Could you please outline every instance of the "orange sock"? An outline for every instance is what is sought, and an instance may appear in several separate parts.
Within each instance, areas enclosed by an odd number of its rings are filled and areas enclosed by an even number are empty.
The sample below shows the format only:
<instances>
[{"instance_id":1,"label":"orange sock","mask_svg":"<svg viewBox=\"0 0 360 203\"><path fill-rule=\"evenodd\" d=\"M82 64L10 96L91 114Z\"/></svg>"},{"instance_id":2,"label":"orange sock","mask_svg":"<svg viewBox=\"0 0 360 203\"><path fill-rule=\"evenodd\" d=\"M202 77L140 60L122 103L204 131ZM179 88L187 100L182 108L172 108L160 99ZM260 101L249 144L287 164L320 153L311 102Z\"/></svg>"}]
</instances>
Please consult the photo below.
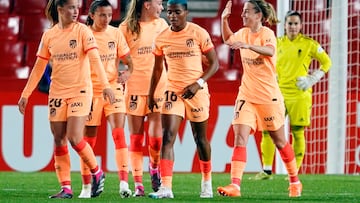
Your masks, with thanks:
<instances>
[{"instance_id":1,"label":"orange sock","mask_svg":"<svg viewBox=\"0 0 360 203\"><path fill-rule=\"evenodd\" d=\"M283 160L289 176L289 179L290 183L297 182L299 181L298 176L298 172L294 152L290 144L288 142L282 149L278 149L282 159Z\"/></svg>"},{"instance_id":2,"label":"orange sock","mask_svg":"<svg viewBox=\"0 0 360 203\"><path fill-rule=\"evenodd\" d=\"M85 184L90 184L91 182L91 174L90 169L84 162L84 160L83 162L81 158L80 161L80 170L82 178L82 183Z\"/></svg>"},{"instance_id":3,"label":"orange sock","mask_svg":"<svg viewBox=\"0 0 360 203\"><path fill-rule=\"evenodd\" d=\"M90 169L91 173L94 173L98 171L98 165L93 151L89 144L84 140L82 140L76 145L71 147L77 152L80 157L84 162Z\"/></svg>"},{"instance_id":4,"label":"orange sock","mask_svg":"<svg viewBox=\"0 0 360 203\"><path fill-rule=\"evenodd\" d=\"M170 160L162 159L160 161L160 171L162 183L161 184L166 187L168 188L172 188L172 184L173 170L174 161Z\"/></svg>"},{"instance_id":5,"label":"orange sock","mask_svg":"<svg viewBox=\"0 0 360 203\"><path fill-rule=\"evenodd\" d=\"M246 147L235 146L232 157L231 166L231 180L233 184L241 185L241 180L243 175L244 169L245 171L247 152Z\"/></svg>"},{"instance_id":6,"label":"orange sock","mask_svg":"<svg viewBox=\"0 0 360 203\"><path fill-rule=\"evenodd\" d=\"M112 134L115 146L115 159L117 164L118 172L118 176L120 181L124 181L128 182L128 148L126 144L124 129L122 128L115 128L112 130Z\"/></svg>"},{"instance_id":7,"label":"orange sock","mask_svg":"<svg viewBox=\"0 0 360 203\"><path fill-rule=\"evenodd\" d=\"M69 154L67 145L64 146L54 147L54 164L55 170L58 180L62 187L68 187L70 190L71 188L71 184L70 165L70 154Z\"/></svg>"},{"instance_id":8,"label":"orange sock","mask_svg":"<svg viewBox=\"0 0 360 203\"><path fill-rule=\"evenodd\" d=\"M142 134L131 134L130 137L130 147L129 151L131 163L132 171L132 173L134 180L135 183L142 183L143 169L143 154L142 150L144 139L144 135Z\"/></svg>"},{"instance_id":9,"label":"orange sock","mask_svg":"<svg viewBox=\"0 0 360 203\"><path fill-rule=\"evenodd\" d=\"M199 160L200 164L200 169L202 173L202 180L206 181L211 180L211 160L207 161L205 161Z\"/></svg>"},{"instance_id":10,"label":"orange sock","mask_svg":"<svg viewBox=\"0 0 360 203\"><path fill-rule=\"evenodd\" d=\"M86 165L82 159L80 159L80 170L82 177L82 183L85 184L91 184L91 175L90 168ZM92 137L84 136L84 140L90 145L92 149L94 149L96 142L97 138L96 136Z\"/></svg>"},{"instance_id":11,"label":"orange sock","mask_svg":"<svg viewBox=\"0 0 360 203\"><path fill-rule=\"evenodd\" d=\"M128 149L126 148L122 148L120 149L116 149L115 153L115 157L117 165L119 171L118 172L118 176L120 181L124 181L128 182Z\"/></svg>"},{"instance_id":12,"label":"orange sock","mask_svg":"<svg viewBox=\"0 0 360 203\"><path fill-rule=\"evenodd\" d=\"M160 156L162 141L162 137L159 137L149 136L149 146L148 148L149 152L150 162L152 168L156 168L159 166L160 162Z\"/></svg>"}]
</instances>

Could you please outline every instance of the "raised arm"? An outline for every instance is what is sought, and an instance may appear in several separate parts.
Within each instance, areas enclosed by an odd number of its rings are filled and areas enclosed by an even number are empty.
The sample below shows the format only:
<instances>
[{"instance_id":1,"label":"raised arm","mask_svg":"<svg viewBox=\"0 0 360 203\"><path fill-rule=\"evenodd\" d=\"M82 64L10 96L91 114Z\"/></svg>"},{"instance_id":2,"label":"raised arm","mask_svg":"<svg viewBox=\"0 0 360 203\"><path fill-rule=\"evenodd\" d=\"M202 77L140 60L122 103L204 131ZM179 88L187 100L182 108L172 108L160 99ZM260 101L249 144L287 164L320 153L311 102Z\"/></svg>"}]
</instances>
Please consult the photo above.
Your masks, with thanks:
<instances>
[{"instance_id":1,"label":"raised arm","mask_svg":"<svg viewBox=\"0 0 360 203\"><path fill-rule=\"evenodd\" d=\"M233 33L230 28L228 21L228 17L229 18L231 13L232 1L228 1L225 7L225 8L222 13L221 18L221 30L223 41L226 42Z\"/></svg>"}]
</instances>

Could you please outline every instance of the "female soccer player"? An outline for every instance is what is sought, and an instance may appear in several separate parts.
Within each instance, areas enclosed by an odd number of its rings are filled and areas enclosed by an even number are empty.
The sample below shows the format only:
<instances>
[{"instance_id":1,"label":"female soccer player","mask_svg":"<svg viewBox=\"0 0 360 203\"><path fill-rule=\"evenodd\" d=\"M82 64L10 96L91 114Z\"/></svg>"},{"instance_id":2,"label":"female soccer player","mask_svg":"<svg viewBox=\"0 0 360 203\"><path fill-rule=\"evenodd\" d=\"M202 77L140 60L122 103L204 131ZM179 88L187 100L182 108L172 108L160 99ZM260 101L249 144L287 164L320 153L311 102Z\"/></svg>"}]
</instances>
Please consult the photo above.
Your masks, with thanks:
<instances>
[{"instance_id":1,"label":"female soccer player","mask_svg":"<svg viewBox=\"0 0 360 203\"><path fill-rule=\"evenodd\" d=\"M90 111L92 93L90 71L90 64L94 69L102 84L103 93L110 103L114 103L114 94L111 89L98 53L96 44L91 30L84 25L77 22L79 11L78 0L50 0L47 5L46 12L48 18L52 23L52 28L44 32L40 44L37 54L37 59L32 70L31 74L18 102L19 111L24 115L26 105L32 92L36 87L45 69L50 58L52 61L52 69L51 82L48 100L50 126L54 137L54 153L55 169L57 177L61 186L61 191L48 198L72 198L73 192L71 187L70 164L70 157L68 149L68 141L81 158L90 169L92 177L91 197L97 197L104 189L105 174L98 166L94 153L91 147L83 138L85 123Z\"/></svg>"},{"instance_id":2,"label":"female soccer player","mask_svg":"<svg viewBox=\"0 0 360 203\"><path fill-rule=\"evenodd\" d=\"M161 109L163 132L163 145L161 149L160 171L162 183L160 189L156 192L148 194L152 198L173 198L172 185L174 158L174 151L173 146L178 133L179 127L182 121L186 117L190 121L194 138L197 148L202 176L200 198L213 198L211 174L211 148L207 136L207 130L209 114L210 97L206 81L217 71L219 66L214 46L207 31L199 26L186 20L188 13L186 0L169 0L167 3L167 17L170 22L171 26L159 34L155 40L153 53L155 54L155 63L150 88L148 105L151 110L157 109L157 102L154 96L154 92L164 68L164 59L167 64L168 77L164 103ZM204 71L202 67L202 55L205 55L209 63L209 67Z\"/></svg>"},{"instance_id":3,"label":"female soccer player","mask_svg":"<svg viewBox=\"0 0 360 203\"><path fill-rule=\"evenodd\" d=\"M163 30L169 26L166 22L160 15L163 9L162 0L134 0L130 2L124 22L120 24L119 28L123 33L130 48L130 53L133 60L134 67L133 71L126 84L126 103L127 115L130 133L130 158L135 187L134 197L140 197L145 195L143 181L143 150L145 134L144 133L145 120L147 117L148 127L148 136L149 166L149 171L151 178L152 190L157 191L160 186L160 175L159 171L160 153L162 142L162 129L160 115L160 109L157 109L151 112L146 103L147 102L151 76L155 59L152 53L152 47L155 37ZM162 104L166 81L166 72L164 68L159 84L156 89L155 97L160 107ZM128 70L122 74L128 75Z\"/></svg>"},{"instance_id":4,"label":"female soccer player","mask_svg":"<svg viewBox=\"0 0 360 203\"><path fill-rule=\"evenodd\" d=\"M119 184L119 194L123 198L132 196L128 184L128 147L126 143L124 131L125 115L125 99L123 85L124 84L118 83L119 68L119 58L126 63L131 73L132 67L131 58L129 54L129 48L122 33L116 28L110 25L112 18L112 7L108 0L98 0L92 2L89 9L89 14L86 23L93 32L99 48L99 53L109 82L115 95L115 103L111 104L107 101L103 99L101 88L102 85L96 74L92 74L93 92L94 92L91 111L85 129L84 139L94 148L96 142L96 138L98 126L100 127L103 111L111 127L113 140L115 147L115 158L118 170ZM81 161L81 170L83 186L79 198L90 198L90 185L91 181L89 169L83 161ZM123 83L125 78L119 78Z\"/></svg>"},{"instance_id":5,"label":"female soccer player","mask_svg":"<svg viewBox=\"0 0 360 203\"><path fill-rule=\"evenodd\" d=\"M289 117L292 136L292 145L295 153L297 168L299 171L305 154L306 145L304 131L306 126L310 125L312 102L312 86L316 84L329 70L331 66L331 59L318 42L313 39L306 36L301 33L302 25L302 18L300 13L296 11L288 11L285 17L285 35L277 39L277 67L278 81L281 92L284 97L286 112ZM258 180L272 179L272 166L275 152L275 148L267 131L263 131L263 135L261 143L262 158L263 164L263 171L257 174L253 179ZM317 60L321 66L310 74L308 74L310 65L313 59Z\"/></svg>"},{"instance_id":6,"label":"female soccer player","mask_svg":"<svg viewBox=\"0 0 360 203\"><path fill-rule=\"evenodd\" d=\"M217 190L220 195L227 196L241 196L240 189L241 182L246 163L246 147L249 135L253 133L257 130L265 130L269 131L270 135L279 151L288 171L290 184L289 189L289 197L296 197L301 196L302 189L302 185L298 177L295 159L294 152L290 144L286 141L284 133L284 122L285 110L283 102L283 98L276 80L276 38L272 30L262 24L266 22L270 24L274 24L278 22L275 12L272 5L263 0L249 0L245 2L241 16L243 19L244 27L234 33L230 30L228 19L231 13L232 1L228 1L221 17L221 29L224 42L234 49L239 49L242 60L242 64L244 71L241 84L235 103L234 116L232 123L235 136L234 141L234 148L231 163L231 184L224 187L218 187Z\"/></svg>"}]
</instances>

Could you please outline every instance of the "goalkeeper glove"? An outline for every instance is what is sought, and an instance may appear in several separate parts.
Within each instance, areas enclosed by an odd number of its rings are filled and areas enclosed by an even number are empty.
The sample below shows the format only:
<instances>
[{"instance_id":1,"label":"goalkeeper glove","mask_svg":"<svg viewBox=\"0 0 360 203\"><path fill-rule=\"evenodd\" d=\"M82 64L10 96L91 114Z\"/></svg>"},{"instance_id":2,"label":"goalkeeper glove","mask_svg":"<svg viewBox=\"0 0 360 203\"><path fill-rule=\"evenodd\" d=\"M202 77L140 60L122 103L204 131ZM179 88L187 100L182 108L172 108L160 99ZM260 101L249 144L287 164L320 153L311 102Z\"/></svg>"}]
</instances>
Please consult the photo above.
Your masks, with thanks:
<instances>
[{"instance_id":1,"label":"goalkeeper glove","mask_svg":"<svg viewBox=\"0 0 360 203\"><path fill-rule=\"evenodd\" d=\"M304 91L308 89L318 82L325 74L322 70L315 70L311 75L303 76L297 78L297 82L296 85L299 89Z\"/></svg>"}]
</instances>

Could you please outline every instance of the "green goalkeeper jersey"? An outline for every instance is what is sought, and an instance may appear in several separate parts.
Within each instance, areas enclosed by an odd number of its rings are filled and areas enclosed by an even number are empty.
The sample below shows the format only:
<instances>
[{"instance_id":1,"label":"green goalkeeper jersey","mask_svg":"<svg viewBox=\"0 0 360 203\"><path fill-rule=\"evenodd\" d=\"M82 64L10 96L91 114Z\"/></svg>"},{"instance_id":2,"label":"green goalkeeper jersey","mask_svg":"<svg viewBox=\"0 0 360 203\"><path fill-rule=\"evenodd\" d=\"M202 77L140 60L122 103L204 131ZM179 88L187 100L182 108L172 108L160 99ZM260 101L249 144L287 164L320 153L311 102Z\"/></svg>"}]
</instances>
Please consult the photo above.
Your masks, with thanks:
<instances>
[{"instance_id":1,"label":"green goalkeeper jersey","mask_svg":"<svg viewBox=\"0 0 360 203\"><path fill-rule=\"evenodd\" d=\"M286 35L281 37L277 37L277 60L276 67L278 78L278 83L284 98L292 98L301 97L303 91L298 89L296 85L297 78L300 76L305 76L309 74L309 67L313 59L316 59L320 64L320 69L326 73L330 69L331 65L331 60L328 55L321 46L318 42L300 33L295 39L291 41ZM312 91L311 87L310 89L306 91Z\"/></svg>"}]
</instances>

